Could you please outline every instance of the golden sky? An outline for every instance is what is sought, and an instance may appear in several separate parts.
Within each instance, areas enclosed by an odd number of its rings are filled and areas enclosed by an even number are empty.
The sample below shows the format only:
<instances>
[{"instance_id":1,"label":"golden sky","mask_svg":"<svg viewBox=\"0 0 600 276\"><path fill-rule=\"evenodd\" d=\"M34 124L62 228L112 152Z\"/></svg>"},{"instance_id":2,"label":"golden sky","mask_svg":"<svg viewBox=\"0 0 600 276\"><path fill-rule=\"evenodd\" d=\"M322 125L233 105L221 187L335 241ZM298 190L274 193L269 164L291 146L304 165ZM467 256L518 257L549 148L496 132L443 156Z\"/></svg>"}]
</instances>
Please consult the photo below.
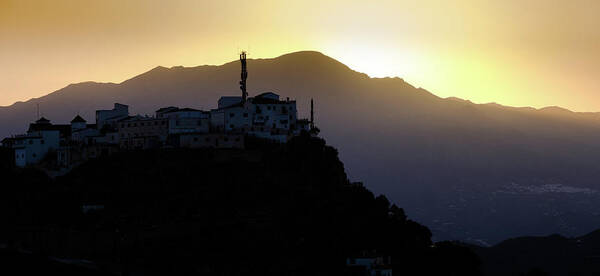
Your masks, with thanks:
<instances>
[{"instance_id":1,"label":"golden sky","mask_svg":"<svg viewBox=\"0 0 600 276\"><path fill-rule=\"evenodd\" d=\"M248 50L251 58L266 58L301 50L317 50L373 77L398 76L418 87L422 87L441 97L455 96L479 103L496 102L507 105L539 107L557 105L580 111L600 111L600 0L455 0L335 1L313 0L291 1L109 0L0 0L0 106L47 94L71 83L91 80L105 82L120 82L157 66L220 64L234 60L241 49Z\"/></svg>"}]
</instances>

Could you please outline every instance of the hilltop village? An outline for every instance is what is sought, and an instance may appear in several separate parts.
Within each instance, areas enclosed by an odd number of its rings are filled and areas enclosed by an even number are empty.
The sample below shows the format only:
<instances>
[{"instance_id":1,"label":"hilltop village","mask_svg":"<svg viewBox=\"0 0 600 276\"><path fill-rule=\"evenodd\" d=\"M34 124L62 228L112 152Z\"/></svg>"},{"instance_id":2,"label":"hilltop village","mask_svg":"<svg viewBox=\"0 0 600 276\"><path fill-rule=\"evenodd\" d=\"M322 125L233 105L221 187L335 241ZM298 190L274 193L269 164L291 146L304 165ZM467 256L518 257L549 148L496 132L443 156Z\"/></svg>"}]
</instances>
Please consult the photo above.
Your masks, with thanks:
<instances>
[{"instance_id":1,"label":"hilltop village","mask_svg":"<svg viewBox=\"0 0 600 276\"><path fill-rule=\"evenodd\" d=\"M283 101L278 94L267 92L251 97L247 97L246 86L247 71L246 66L246 55L243 51L240 57L242 67L240 86L242 96L224 96L219 99L217 108L207 111L189 108L167 107L158 109L153 116L130 115L128 106L117 102L111 110L97 110L94 123L89 123L79 115L75 116L69 124L54 124L43 116L31 124L26 134L12 136L2 140L2 146L13 153L15 167L25 167L45 161L56 164L61 167L67 167L89 159L112 154L119 151L159 148L244 148L246 137L254 137L284 144L291 138L300 134L304 131L316 135L318 131L314 124L311 99L311 119L298 119L296 101L287 98Z\"/></svg>"}]
</instances>

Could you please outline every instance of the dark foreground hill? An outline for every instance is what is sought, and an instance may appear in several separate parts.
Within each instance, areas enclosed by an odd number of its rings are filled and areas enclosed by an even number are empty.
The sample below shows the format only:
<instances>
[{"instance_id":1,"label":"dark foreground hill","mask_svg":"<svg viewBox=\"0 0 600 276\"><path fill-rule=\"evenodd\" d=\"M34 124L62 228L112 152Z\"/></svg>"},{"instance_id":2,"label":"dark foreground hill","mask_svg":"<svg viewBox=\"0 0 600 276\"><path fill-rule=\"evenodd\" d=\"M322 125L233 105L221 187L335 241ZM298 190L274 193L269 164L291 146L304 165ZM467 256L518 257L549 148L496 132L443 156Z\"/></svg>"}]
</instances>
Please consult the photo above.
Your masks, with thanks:
<instances>
[{"instance_id":1,"label":"dark foreground hill","mask_svg":"<svg viewBox=\"0 0 600 276\"><path fill-rule=\"evenodd\" d=\"M482 259L485 275L493 276L508 275L574 275L585 276L600 275L600 229L584 236L573 238L568 238L558 235L554 235L542 237L527 237L515 238L504 241L492 247L485 248L481 247L472 247Z\"/></svg>"},{"instance_id":2,"label":"dark foreground hill","mask_svg":"<svg viewBox=\"0 0 600 276\"><path fill-rule=\"evenodd\" d=\"M339 275L346 272L345 258L365 253L391 256L394 272L400 275L478 275L478 259L469 249L448 243L439 243L432 247L431 234L426 227L407 219L402 209L390 204L384 196L376 196L360 184L349 181L335 149L326 145L322 139L300 136L285 145L272 145L249 141L248 150L161 150L124 153L87 162L66 175L55 180L48 179L41 173L29 170L4 173L6 182L0 188L1 219L8 223L1 228L0 243L30 250L39 255L48 255L62 258L92 260L101 271L141 273L151 275Z\"/></svg>"},{"instance_id":3,"label":"dark foreground hill","mask_svg":"<svg viewBox=\"0 0 600 276\"><path fill-rule=\"evenodd\" d=\"M80 265L70 264L64 261L52 260L46 257L9 249L0 249L0 273L3 275L49 275L72 276L108 276L113 275L108 273L100 271L95 268L88 268Z\"/></svg>"},{"instance_id":4,"label":"dark foreground hill","mask_svg":"<svg viewBox=\"0 0 600 276\"><path fill-rule=\"evenodd\" d=\"M429 226L437 239L477 240L493 243L515 236L559 234L570 236L581 235L599 227L600 191L597 180L600 176L600 115L590 113L576 113L555 107L540 109L507 107L494 104L477 104L454 98L442 99L423 89L416 88L398 78L372 78L352 70L335 60L316 52L298 52L271 59L248 60L249 75L248 84L250 96L266 91L272 91L297 100L301 115L307 116L311 97L316 99L316 122L328 142L337 147L352 180L366 182L373 191L386 194L395 203L403 206L416 220ZM214 108L219 97L225 95L238 95L239 61L218 66L157 68L118 84L88 82L71 85L41 98L0 108L0 133L5 135L24 131L35 116L38 102L44 116L56 122L68 122L78 113L89 121L94 121L94 110L110 108L115 101L131 105L133 113L151 114L160 107L172 105L206 109Z\"/></svg>"}]
</instances>

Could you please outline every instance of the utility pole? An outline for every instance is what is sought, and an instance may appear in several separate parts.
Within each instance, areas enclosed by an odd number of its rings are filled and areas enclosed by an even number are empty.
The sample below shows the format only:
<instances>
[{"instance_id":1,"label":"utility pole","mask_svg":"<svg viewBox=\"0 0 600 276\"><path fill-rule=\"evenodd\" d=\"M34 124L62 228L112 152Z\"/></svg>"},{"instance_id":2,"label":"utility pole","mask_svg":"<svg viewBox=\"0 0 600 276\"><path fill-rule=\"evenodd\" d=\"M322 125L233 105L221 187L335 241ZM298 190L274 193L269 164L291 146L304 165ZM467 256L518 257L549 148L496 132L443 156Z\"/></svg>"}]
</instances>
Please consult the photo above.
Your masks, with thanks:
<instances>
[{"instance_id":1,"label":"utility pole","mask_svg":"<svg viewBox=\"0 0 600 276\"><path fill-rule=\"evenodd\" d=\"M311 103L310 120L310 129L313 130L314 128L314 103L312 97L311 99Z\"/></svg>"},{"instance_id":2,"label":"utility pole","mask_svg":"<svg viewBox=\"0 0 600 276\"><path fill-rule=\"evenodd\" d=\"M241 79L239 83L240 84L240 88L242 91L242 102L246 103L247 98L246 81L248 74L247 70L246 53L245 51L242 51L240 55L241 67Z\"/></svg>"}]
</instances>

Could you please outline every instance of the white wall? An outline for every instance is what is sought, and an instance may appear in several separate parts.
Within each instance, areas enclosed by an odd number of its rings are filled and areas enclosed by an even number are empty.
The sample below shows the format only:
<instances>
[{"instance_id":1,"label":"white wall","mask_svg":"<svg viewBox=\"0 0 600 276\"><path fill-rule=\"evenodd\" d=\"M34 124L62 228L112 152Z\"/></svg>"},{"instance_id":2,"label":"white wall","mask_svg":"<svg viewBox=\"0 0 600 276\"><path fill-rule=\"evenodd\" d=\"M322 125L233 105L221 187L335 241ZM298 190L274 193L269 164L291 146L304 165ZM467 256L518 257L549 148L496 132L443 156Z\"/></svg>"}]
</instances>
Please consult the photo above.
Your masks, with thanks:
<instances>
[{"instance_id":1,"label":"white wall","mask_svg":"<svg viewBox=\"0 0 600 276\"><path fill-rule=\"evenodd\" d=\"M27 164L33 164L37 163L43 159L50 150L57 150L59 146L60 140L60 135L58 130L51 130L49 131L45 130L34 133L42 138L31 139L27 139L29 140L25 146L27 153Z\"/></svg>"},{"instance_id":2,"label":"white wall","mask_svg":"<svg viewBox=\"0 0 600 276\"><path fill-rule=\"evenodd\" d=\"M225 121L225 127L226 131L238 130L242 128L249 129L252 124L252 117L253 111L250 104L245 107L237 107L224 109L225 113L224 115Z\"/></svg>"},{"instance_id":3,"label":"white wall","mask_svg":"<svg viewBox=\"0 0 600 276\"><path fill-rule=\"evenodd\" d=\"M75 123L71 123L71 127L72 131L75 130L85 129L87 126L86 122L73 122Z\"/></svg>"},{"instance_id":4,"label":"white wall","mask_svg":"<svg viewBox=\"0 0 600 276\"><path fill-rule=\"evenodd\" d=\"M205 133L209 132L209 128L210 120L207 118L181 118L177 119L169 119L169 134L188 133Z\"/></svg>"},{"instance_id":5,"label":"white wall","mask_svg":"<svg viewBox=\"0 0 600 276\"><path fill-rule=\"evenodd\" d=\"M210 124L211 128L219 129L223 129L225 125L225 114L223 110L212 110L211 113Z\"/></svg>"},{"instance_id":6,"label":"white wall","mask_svg":"<svg viewBox=\"0 0 600 276\"><path fill-rule=\"evenodd\" d=\"M100 131L96 129L85 129L73 132L72 131L71 138L72 140L77 142L81 142L85 143L87 140L86 138L92 136L96 136L100 135Z\"/></svg>"},{"instance_id":7,"label":"white wall","mask_svg":"<svg viewBox=\"0 0 600 276\"><path fill-rule=\"evenodd\" d=\"M129 114L128 110L128 106L119 104L115 104L114 108L111 110L97 110L96 113L96 117L97 129L101 129L103 125L108 123L113 120L108 120L114 118L123 118L128 116Z\"/></svg>"},{"instance_id":8,"label":"white wall","mask_svg":"<svg viewBox=\"0 0 600 276\"><path fill-rule=\"evenodd\" d=\"M296 125L297 118L297 114L296 103L293 101L282 104L257 104L258 108L260 108L261 112L260 114L255 114L257 120L259 116L264 119L265 127L271 128L288 129L293 125Z\"/></svg>"},{"instance_id":9,"label":"white wall","mask_svg":"<svg viewBox=\"0 0 600 276\"><path fill-rule=\"evenodd\" d=\"M26 154L26 149L24 148L18 148L20 149L15 149L15 165L18 167L25 167L27 163Z\"/></svg>"}]
</instances>

